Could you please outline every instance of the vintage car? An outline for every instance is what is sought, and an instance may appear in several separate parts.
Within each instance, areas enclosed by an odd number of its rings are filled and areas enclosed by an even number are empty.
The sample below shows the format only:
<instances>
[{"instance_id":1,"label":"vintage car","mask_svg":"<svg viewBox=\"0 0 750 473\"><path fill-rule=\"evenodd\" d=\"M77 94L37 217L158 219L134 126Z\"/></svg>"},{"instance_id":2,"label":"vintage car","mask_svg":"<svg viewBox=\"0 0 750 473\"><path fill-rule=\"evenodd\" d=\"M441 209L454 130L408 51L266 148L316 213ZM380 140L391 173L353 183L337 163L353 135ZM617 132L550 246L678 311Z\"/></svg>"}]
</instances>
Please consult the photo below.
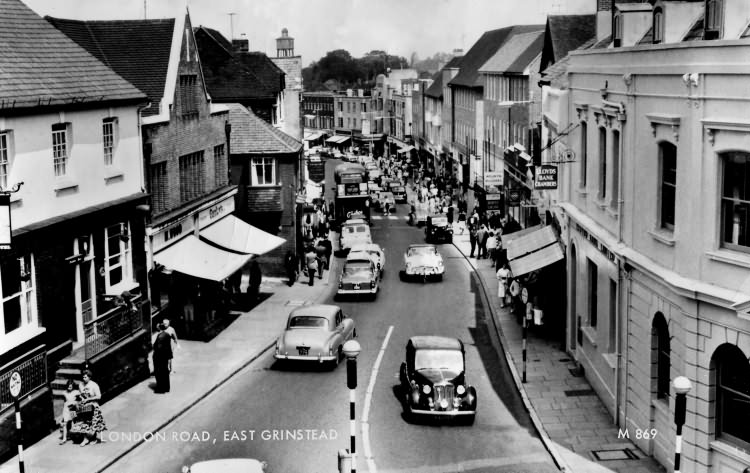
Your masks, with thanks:
<instances>
[{"instance_id":1,"label":"vintage car","mask_svg":"<svg viewBox=\"0 0 750 473\"><path fill-rule=\"evenodd\" d=\"M443 259L435 246L427 244L414 244L409 246L404 257L405 268L400 274L402 280L410 278L420 278L424 281L430 278L434 278L438 280L442 280L445 270Z\"/></svg>"},{"instance_id":2,"label":"vintage car","mask_svg":"<svg viewBox=\"0 0 750 473\"><path fill-rule=\"evenodd\" d=\"M184 473L213 473L217 472L228 473L262 473L266 471L267 463L253 459L247 458L228 458L226 459L219 459L197 462L189 466L183 466L181 470Z\"/></svg>"},{"instance_id":3,"label":"vintage car","mask_svg":"<svg viewBox=\"0 0 750 473\"><path fill-rule=\"evenodd\" d=\"M368 253L375 263L380 275L381 280L382 279L385 269L386 258L385 253L382 247L376 243L364 244L359 244L359 243L352 246L350 253L360 252L364 252Z\"/></svg>"},{"instance_id":4,"label":"vintage car","mask_svg":"<svg viewBox=\"0 0 750 473\"><path fill-rule=\"evenodd\" d=\"M367 253L362 252L358 252L353 255L350 253L343 267L339 280L338 289L336 295L337 297L348 296L357 296L366 295L375 298L379 289L379 272L371 256Z\"/></svg>"},{"instance_id":5,"label":"vintage car","mask_svg":"<svg viewBox=\"0 0 750 473\"><path fill-rule=\"evenodd\" d=\"M402 185L398 185L391 188L394 198L396 202L407 203L407 195L406 188Z\"/></svg>"},{"instance_id":6,"label":"vintage car","mask_svg":"<svg viewBox=\"0 0 750 473\"><path fill-rule=\"evenodd\" d=\"M406 346L406 360L401 364L399 377L404 406L404 413L407 418L417 415L426 415L440 417L462 418L471 425L474 421L477 405L477 396L475 388L467 384L465 370L465 355L463 342L455 338L439 336L412 336Z\"/></svg>"},{"instance_id":7,"label":"vintage car","mask_svg":"<svg viewBox=\"0 0 750 473\"><path fill-rule=\"evenodd\" d=\"M339 247L341 251L348 251L354 244L361 243L371 243L372 239L370 229L368 223L363 219L348 219L341 226L339 241Z\"/></svg>"},{"instance_id":8,"label":"vintage car","mask_svg":"<svg viewBox=\"0 0 750 473\"><path fill-rule=\"evenodd\" d=\"M345 342L357 336L354 321L343 313L339 306L322 304L299 307L295 309L289 314L287 324L284 332L278 339L276 344L274 358L278 360L316 361L320 363L328 362L335 367L342 358L342 348Z\"/></svg>"},{"instance_id":9,"label":"vintage car","mask_svg":"<svg viewBox=\"0 0 750 473\"><path fill-rule=\"evenodd\" d=\"M443 242L452 243L453 231L451 225L449 225L447 215L444 214L428 215L425 228L425 240L428 242Z\"/></svg>"},{"instance_id":10,"label":"vintage car","mask_svg":"<svg viewBox=\"0 0 750 473\"><path fill-rule=\"evenodd\" d=\"M380 191L378 199L378 210L385 211L386 204L388 204L390 212L395 212L396 210L395 203L395 199L393 193L385 191Z\"/></svg>"}]
</instances>

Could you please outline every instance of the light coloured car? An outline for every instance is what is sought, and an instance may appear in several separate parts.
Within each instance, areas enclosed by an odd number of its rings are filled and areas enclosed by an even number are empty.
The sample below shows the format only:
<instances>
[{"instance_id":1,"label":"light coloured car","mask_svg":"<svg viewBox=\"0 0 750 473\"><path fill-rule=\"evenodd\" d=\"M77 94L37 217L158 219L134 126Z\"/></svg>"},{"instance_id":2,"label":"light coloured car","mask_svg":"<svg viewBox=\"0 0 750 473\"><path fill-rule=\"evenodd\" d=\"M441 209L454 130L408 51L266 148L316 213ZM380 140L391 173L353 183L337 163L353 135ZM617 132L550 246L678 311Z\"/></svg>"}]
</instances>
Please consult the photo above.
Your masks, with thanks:
<instances>
[{"instance_id":1,"label":"light coloured car","mask_svg":"<svg viewBox=\"0 0 750 473\"><path fill-rule=\"evenodd\" d=\"M354 245L360 243L372 243L372 237L368 223L363 219L351 219L345 221L341 226L339 241L339 248L343 251L347 251Z\"/></svg>"},{"instance_id":2,"label":"light coloured car","mask_svg":"<svg viewBox=\"0 0 750 473\"><path fill-rule=\"evenodd\" d=\"M197 462L189 466L183 466L182 473L214 473L218 472L225 473L264 473L267 467L267 463L262 461L246 458L229 458L225 459L220 459Z\"/></svg>"},{"instance_id":3,"label":"light coloured car","mask_svg":"<svg viewBox=\"0 0 750 473\"><path fill-rule=\"evenodd\" d=\"M358 296L365 295L370 296L374 299L377 295L379 288L379 273L377 268L370 255L364 252L360 252L353 254L350 252L345 263L340 276L337 293L337 297L348 296Z\"/></svg>"},{"instance_id":4,"label":"light coloured car","mask_svg":"<svg viewBox=\"0 0 750 473\"><path fill-rule=\"evenodd\" d=\"M336 305L321 304L296 308L289 314L287 323L284 333L277 339L274 358L280 360L313 361L321 363L328 362L334 367L338 364L341 359L344 342L356 337L355 322L342 312L341 308Z\"/></svg>"},{"instance_id":5,"label":"light coloured car","mask_svg":"<svg viewBox=\"0 0 750 473\"><path fill-rule=\"evenodd\" d=\"M444 262L442 256L434 245L424 244L415 244L409 246L404 256L405 269L401 273L401 279L412 278L420 278L424 281L431 278L442 280L445 272Z\"/></svg>"},{"instance_id":6,"label":"light coloured car","mask_svg":"<svg viewBox=\"0 0 750 473\"><path fill-rule=\"evenodd\" d=\"M375 243L363 244L356 244L351 247L351 253L360 252L365 252L369 254L375 263L381 278L382 279L385 270L386 262L386 258L385 253L381 246Z\"/></svg>"}]
</instances>

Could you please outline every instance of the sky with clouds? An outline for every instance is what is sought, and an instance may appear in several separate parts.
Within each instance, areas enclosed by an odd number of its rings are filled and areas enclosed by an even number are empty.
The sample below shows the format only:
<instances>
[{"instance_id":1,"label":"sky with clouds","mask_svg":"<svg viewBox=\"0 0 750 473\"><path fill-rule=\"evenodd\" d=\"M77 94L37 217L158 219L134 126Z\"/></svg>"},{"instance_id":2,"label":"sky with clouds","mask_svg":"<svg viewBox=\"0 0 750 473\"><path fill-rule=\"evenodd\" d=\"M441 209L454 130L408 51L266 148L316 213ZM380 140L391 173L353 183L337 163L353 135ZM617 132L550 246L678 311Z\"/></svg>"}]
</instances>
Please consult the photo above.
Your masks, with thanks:
<instances>
[{"instance_id":1,"label":"sky with clouds","mask_svg":"<svg viewBox=\"0 0 750 473\"><path fill-rule=\"evenodd\" d=\"M163 18L174 17L188 6L194 26L201 25L217 29L229 39L231 30L236 38L244 36L250 41L250 48L275 56L275 41L284 26L295 40L295 54L301 55L304 66L320 58L333 49L347 49L355 58L375 49L408 58L415 51L421 59L439 52L449 52L456 48L468 50L484 31L516 24L544 24L547 14L571 14L594 13L597 0L268 0L21 0L39 15L85 20L142 19L145 11L148 18Z\"/></svg>"}]
</instances>

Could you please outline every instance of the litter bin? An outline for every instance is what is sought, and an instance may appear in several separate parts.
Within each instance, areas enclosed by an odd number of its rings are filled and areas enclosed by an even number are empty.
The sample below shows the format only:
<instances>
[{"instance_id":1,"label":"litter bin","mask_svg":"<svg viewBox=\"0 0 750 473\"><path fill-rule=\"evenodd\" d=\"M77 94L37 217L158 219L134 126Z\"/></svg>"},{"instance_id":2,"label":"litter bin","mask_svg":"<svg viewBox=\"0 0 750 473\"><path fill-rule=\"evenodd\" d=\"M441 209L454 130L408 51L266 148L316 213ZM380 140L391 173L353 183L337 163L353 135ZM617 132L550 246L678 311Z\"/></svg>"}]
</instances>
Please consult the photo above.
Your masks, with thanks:
<instances>
[{"instance_id":1,"label":"litter bin","mask_svg":"<svg viewBox=\"0 0 750 473\"><path fill-rule=\"evenodd\" d=\"M351 473L352 469L352 456L348 449L342 449L338 451L338 469L339 473Z\"/></svg>"}]
</instances>

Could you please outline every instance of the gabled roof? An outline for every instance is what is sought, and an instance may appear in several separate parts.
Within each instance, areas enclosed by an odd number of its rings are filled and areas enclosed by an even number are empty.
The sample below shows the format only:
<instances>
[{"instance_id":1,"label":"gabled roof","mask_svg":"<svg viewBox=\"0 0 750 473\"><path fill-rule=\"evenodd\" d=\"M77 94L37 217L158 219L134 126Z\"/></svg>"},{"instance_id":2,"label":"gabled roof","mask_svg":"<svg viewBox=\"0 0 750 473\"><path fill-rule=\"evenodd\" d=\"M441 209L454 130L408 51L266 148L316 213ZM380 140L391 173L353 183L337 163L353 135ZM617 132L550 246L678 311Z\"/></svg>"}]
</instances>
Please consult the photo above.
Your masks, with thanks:
<instances>
[{"instance_id":1,"label":"gabled roof","mask_svg":"<svg viewBox=\"0 0 750 473\"><path fill-rule=\"evenodd\" d=\"M275 98L284 88L284 72L263 53L255 52L234 52L231 43L217 31L208 27L198 26L194 31L207 88L214 102L236 102L257 99Z\"/></svg>"},{"instance_id":2,"label":"gabled roof","mask_svg":"<svg viewBox=\"0 0 750 473\"><path fill-rule=\"evenodd\" d=\"M482 85L478 71L481 66L496 53L501 46L513 35L535 31L542 31L545 25L517 25L485 32L463 57L460 68L459 74L450 81L449 85L453 86L476 87L481 87Z\"/></svg>"},{"instance_id":3,"label":"gabled roof","mask_svg":"<svg viewBox=\"0 0 750 473\"><path fill-rule=\"evenodd\" d=\"M596 36L596 14L589 14L587 15L551 15L547 17L547 21L545 29L545 43L540 66L542 70L564 58L572 50L578 49L583 44L592 38Z\"/></svg>"},{"instance_id":4,"label":"gabled roof","mask_svg":"<svg viewBox=\"0 0 750 473\"><path fill-rule=\"evenodd\" d=\"M702 40L704 36L704 16L702 13L692 26L682 41L691 41Z\"/></svg>"},{"instance_id":5,"label":"gabled roof","mask_svg":"<svg viewBox=\"0 0 750 473\"><path fill-rule=\"evenodd\" d=\"M237 103L226 104L229 108L229 118L231 126L230 147L232 154L255 154L260 153L275 154L298 153L302 148L303 144L282 131L277 129L256 115L246 107Z\"/></svg>"},{"instance_id":6,"label":"gabled roof","mask_svg":"<svg viewBox=\"0 0 750 473\"><path fill-rule=\"evenodd\" d=\"M18 0L0 0L0 110L62 105L119 101L145 101L144 94L59 31Z\"/></svg>"},{"instance_id":7,"label":"gabled roof","mask_svg":"<svg viewBox=\"0 0 750 473\"><path fill-rule=\"evenodd\" d=\"M153 115L159 113L159 104L164 94L175 23L174 19L93 21L84 21L46 17L45 19L64 34L146 94L153 105L144 111L144 115Z\"/></svg>"},{"instance_id":8,"label":"gabled roof","mask_svg":"<svg viewBox=\"0 0 750 473\"><path fill-rule=\"evenodd\" d=\"M544 31L538 31L513 35L503 45L492 57L479 68L479 73L522 73L535 57L539 55L543 45Z\"/></svg>"},{"instance_id":9,"label":"gabled roof","mask_svg":"<svg viewBox=\"0 0 750 473\"><path fill-rule=\"evenodd\" d=\"M458 68L460 67L463 56L455 56L440 70L433 76L433 82L429 88L425 91L425 95L434 98L441 99L443 95L443 84L442 80L443 74L443 70L446 69Z\"/></svg>"}]
</instances>

